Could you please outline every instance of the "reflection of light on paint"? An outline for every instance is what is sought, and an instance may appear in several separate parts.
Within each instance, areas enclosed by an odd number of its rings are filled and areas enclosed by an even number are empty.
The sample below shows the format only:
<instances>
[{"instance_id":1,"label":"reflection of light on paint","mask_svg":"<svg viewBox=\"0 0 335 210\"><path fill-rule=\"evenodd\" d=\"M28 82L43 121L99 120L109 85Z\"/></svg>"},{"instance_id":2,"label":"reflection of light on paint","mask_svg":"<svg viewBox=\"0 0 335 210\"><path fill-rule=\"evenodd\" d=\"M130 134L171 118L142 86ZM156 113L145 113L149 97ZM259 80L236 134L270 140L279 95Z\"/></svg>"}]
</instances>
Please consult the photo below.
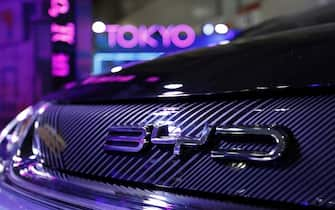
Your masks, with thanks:
<instances>
[{"instance_id":1,"label":"reflection of light on paint","mask_svg":"<svg viewBox=\"0 0 335 210\"><path fill-rule=\"evenodd\" d=\"M143 210L163 210L161 208L157 207L147 206L143 206Z\"/></svg>"},{"instance_id":2,"label":"reflection of light on paint","mask_svg":"<svg viewBox=\"0 0 335 210\"><path fill-rule=\"evenodd\" d=\"M161 79L159 77L155 76L150 76L152 77L148 77L145 81L149 83L154 83L159 81Z\"/></svg>"},{"instance_id":3,"label":"reflection of light on paint","mask_svg":"<svg viewBox=\"0 0 335 210\"><path fill-rule=\"evenodd\" d=\"M26 168L22 169L19 171L19 173L20 175L24 177L26 177L28 174L28 169Z\"/></svg>"},{"instance_id":4,"label":"reflection of light on paint","mask_svg":"<svg viewBox=\"0 0 335 210\"><path fill-rule=\"evenodd\" d=\"M178 89L183 87L183 84L167 84L169 85L164 85L164 88L167 89Z\"/></svg>"},{"instance_id":5,"label":"reflection of light on paint","mask_svg":"<svg viewBox=\"0 0 335 210\"><path fill-rule=\"evenodd\" d=\"M153 194L151 195L150 196L150 197L161 200L166 201L167 201L167 198L163 196Z\"/></svg>"},{"instance_id":6,"label":"reflection of light on paint","mask_svg":"<svg viewBox=\"0 0 335 210\"><path fill-rule=\"evenodd\" d=\"M322 85L320 84L310 84L309 87L320 87Z\"/></svg>"},{"instance_id":7,"label":"reflection of light on paint","mask_svg":"<svg viewBox=\"0 0 335 210\"><path fill-rule=\"evenodd\" d=\"M31 106L27 108L21 112L17 115L16 120L20 122L26 119L31 115L32 115L33 111L33 109Z\"/></svg>"},{"instance_id":8,"label":"reflection of light on paint","mask_svg":"<svg viewBox=\"0 0 335 210\"><path fill-rule=\"evenodd\" d=\"M145 200L144 199L143 203L149 205L160 207L165 208L170 208L171 206L171 205L164 201L152 198L150 198Z\"/></svg>"},{"instance_id":9,"label":"reflection of light on paint","mask_svg":"<svg viewBox=\"0 0 335 210\"><path fill-rule=\"evenodd\" d=\"M104 33L106 30L106 25L101 21L97 21L93 23L92 26L92 31L96 33Z\"/></svg>"},{"instance_id":10,"label":"reflection of light on paint","mask_svg":"<svg viewBox=\"0 0 335 210\"><path fill-rule=\"evenodd\" d=\"M229 128L229 131L236 132L241 132L244 130L240 128Z\"/></svg>"},{"instance_id":11,"label":"reflection of light on paint","mask_svg":"<svg viewBox=\"0 0 335 210\"><path fill-rule=\"evenodd\" d=\"M145 61L154 59L164 54L162 52L152 53L140 52L138 53L97 53L94 55L93 62L93 74L96 75L102 73L102 63L105 61L128 61L132 60L137 61Z\"/></svg>"},{"instance_id":12,"label":"reflection of light on paint","mask_svg":"<svg viewBox=\"0 0 335 210\"><path fill-rule=\"evenodd\" d=\"M268 87L256 87L257 90L263 90L270 89Z\"/></svg>"},{"instance_id":13,"label":"reflection of light on paint","mask_svg":"<svg viewBox=\"0 0 335 210\"><path fill-rule=\"evenodd\" d=\"M33 146L32 149L32 153L35 155L39 155L40 154L40 150L37 148L35 147L37 146Z\"/></svg>"},{"instance_id":14,"label":"reflection of light on paint","mask_svg":"<svg viewBox=\"0 0 335 210\"><path fill-rule=\"evenodd\" d=\"M212 24L205 24L204 26L203 24L202 30L203 34L207 35L208 36L213 34L214 32L214 25Z\"/></svg>"},{"instance_id":15,"label":"reflection of light on paint","mask_svg":"<svg viewBox=\"0 0 335 210\"><path fill-rule=\"evenodd\" d=\"M4 169L4 164L3 166L2 162L0 162L0 174L3 173Z\"/></svg>"},{"instance_id":16,"label":"reflection of light on paint","mask_svg":"<svg viewBox=\"0 0 335 210\"><path fill-rule=\"evenodd\" d=\"M10 132L13 127L15 126L13 122L12 124L10 124L3 129L0 134L0 142L2 142L7 136Z\"/></svg>"},{"instance_id":17,"label":"reflection of light on paint","mask_svg":"<svg viewBox=\"0 0 335 210\"><path fill-rule=\"evenodd\" d=\"M166 96L173 95L180 95L184 93L185 92L179 91L169 91L162 94Z\"/></svg>"},{"instance_id":18,"label":"reflection of light on paint","mask_svg":"<svg viewBox=\"0 0 335 210\"><path fill-rule=\"evenodd\" d=\"M17 143L20 139L19 136L15 135L11 135L10 142L13 144ZM13 145L9 144L8 143L7 147L12 148L13 148Z\"/></svg>"},{"instance_id":19,"label":"reflection of light on paint","mask_svg":"<svg viewBox=\"0 0 335 210\"><path fill-rule=\"evenodd\" d=\"M65 84L64 87L66 89L71 89L76 86L77 83L75 82L69 82Z\"/></svg>"},{"instance_id":20,"label":"reflection of light on paint","mask_svg":"<svg viewBox=\"0 0 335 210\"><path fill-rule=\"evenodd\" d=\"M180 112L177 110L180 110L176 107L164 107L162 108L161 108L157 111L152 114L152 115L157 116L166 116Z\"/></svg>"},{"instance_id":21,"label":"reflection of light on paint","mask_svg":"<svg viewBox=\"0 0 335 210\"><path fill-rule=\"evenodd\" d=\"M247 164L246 166L246 163L242 162L234 162L234 164L233 162L231 166L234 168L238 169L242 169L246 168Z\"/></svg>"},{"instance_id":22,"label":"reflection of light on paint","mask_svg":"<svg viewBox=\"0 0 335 210\"><path fill-rule=\"evenodd\" d=\"M219 34L226 34L229 30L228 26L224 24L219 24L215 25L215 32Z\"/></svg>"},{"instance_id":23,"label":"reflection of light on paint","mask_svg":"<svg viewBox=\"0 0 335 210\"><path fill-rule=\"evenodd\" d=\"M290 86L284 85L278 85L280 86L276 86L276 88L283 89L284 88L288 88Z\"/></svg>"},{"instance_id":24,"label":"reflection of light on paint","mask_svg":"<svg viewBox=\"0 0 335 210\"><path fill-rule=\"evenodd\" d=\"M265 110L262 109L255 109L252 111L261 112Z\"/></svg>"},{"instance_id":25,"label":"reflection of light on paint","mask_svg":"<svg viewBox=\"0 0 335 210\"><path fill-rule=\"evenodd\" d=\"M276 112L284 112L290 110L287 108L277 108L273 110Z\"/></svg>"},{"instance_id":26,"label":"reflection of light on paint","mask_svg":"<svg viewBox=\"0 0 335 210\"><path fill-rule=\"evenodd\" d=\"M206 46L210 47L214 47L218 45L215 43L211 43Z\"/></svg>"},{"instance_id":27,"label":"reflection of light on paint","mask_svg":"<svg viewBox=\"0 0 335 210\"><path fill-rule=\"evenodd\" d=\"M35 121L34 123L34 127L36 130L39 126L39 121Z\"/></svg>"},{"instance_id":28,"label":"reflection of light on paint","mask_svg":"<svg viewBox=\"0 0 335 210\"><path fill-rule=\"evenodd\" d=\"M108 76L94 77L90 77L84 80L81 84L85 85L90 84L105 83L109 82L110 83L126 83L131 81L135 79L137 77L134 75L119 75L115 76Z\"/></svg>"},{"instance_id":29,"label":"reflection of light on paint","mask_svg":"<svg viewBox=\"0 0 335 210\"><path fill-rule=\"evenodd\" d=\"M56 178L54 177L50 174L47 172L40 170L39 170L36 168L35 167L33 164L29 164L31 165L28 165L28 170L26 171L27 173L25 174L28 174L29 171L33 176L33 177L37 175L38 176L42 178L43 178L47 179L52 180Z\"/></svg>"},{"instance_id":30,"label":"reflection of light on paint","mask_svg":"<svg viewBox=\"0 0 335 210\"><path fill-rule=\"evenodd\" d=\"M15 162L22 162L22 158L15 155L12 157L12 160Z\"/></svg>"},{"instance_id":31,"label":"reflection of light on paint","mask_svg":"<svg viewBox=\"0 0 335 210\"><path fill-rule=\"evenodd\" d=\"M181 128L171 125L172 126L168 126L168 131L171 135L172 136L180 136L181 132L182 132Z\"/></svg>"},{"instance_id":32,"label":"reflection of light on paint","mask_svg":"<svg viewBox=\"0 0 335 210\"><path fill-rule=\"evenodd\" d=\"M173 121L165 120L161 120L163 121L156 121L154 124L154 126L160 127L161 126L167 126L168 134L169 132L168 136L171 137L178 137L180 136L182 131L181 128L177 127ZM159 199L159 197L156 197L156 199Z\"/></svg>"},{"instance_id":33,"label":"reflection of light on paint","mask_svg":"<svg viewBox=\"0 0 335 210\"><path fill-rule=\"evenodd\" d=\"M230 41L228 40L223 40L225 41L221 41L220 40L219 45L226 45L230 43Z\"/></svg>"},{"instance_id":34,"label":"reflection of light on paint","mask_svg":"<svg viewBox=\"0 0 335 210\"><path fill-rule=\"evenodd\" d=\"M111 72L114 73L116 73L122 71L123 67L122 69L122 66L117 66L112 68L111 67Z\"/></svg>"},{"instance_id":35,"label":"reflection of light on paint","mask_svg":"<svg viewBox=\"0 0 335 210\"><path fill-rule=\"evenodd\" d=\"M30 155L28 158L31 160L35 160L37 157L36 155Z\"/></svg>"},{"instance_id":36,"label":"reflection of light on paint","mask_svg":"<svg viewBox=\"0 0 335 210\"><path fill-rule=\"evenodd\" d=\"M38 108L37 113L39 114L43 114L49 106L51 104L46 103L44 104L40 107Z\"/></svg>"},{"instance_id":37,"label":"reflection of light on paint","mask_svg":"<svg viewBox=\"0 0 335 210\"><path fill-rule=\"evenodd\" d=\"M185 94L184 92L180 91L167 91L169 92L164 92L164 93L158 96L159 97L171 97L182 96L186 96L190 94Z\"/></svg>"}]
</instances>

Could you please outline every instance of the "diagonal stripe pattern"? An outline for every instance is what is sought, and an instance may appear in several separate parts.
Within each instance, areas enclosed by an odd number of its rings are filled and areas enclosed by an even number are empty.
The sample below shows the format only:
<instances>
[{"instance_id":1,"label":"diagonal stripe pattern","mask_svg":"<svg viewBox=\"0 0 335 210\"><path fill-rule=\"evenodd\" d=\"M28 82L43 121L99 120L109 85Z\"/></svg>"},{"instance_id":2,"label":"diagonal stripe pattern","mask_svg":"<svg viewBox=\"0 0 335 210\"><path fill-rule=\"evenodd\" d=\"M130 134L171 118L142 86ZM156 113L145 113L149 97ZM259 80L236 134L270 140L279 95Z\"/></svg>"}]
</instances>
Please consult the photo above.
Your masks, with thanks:
<instances>
[{"instance_id":1,"label":"diagonal stripe pattern","mask_svg":"<svg viewBox=\"0 0 335 210\"><path fill-rule=\"evenodd\" d=\"M42 118L41 123L47 123L56 129L64 139L67 145L63 154L57 156L51 153L46 146L42 145L41 150L47 166L51 168L86 175L109 178L134 182L145 183L173 188L212 193L291 203L315 205L329 207L335 200L335 96L327 95L323 96L287 97L262 99L234 100L229 101L219 100L208 102L167 102L103 105L53 105L47 109ZM230 125L251 126L259 125L263 126L280 125L289 129L293 134L297 147L297 154L291 154L297 158L288 160L285 164L263 165L254 165L249 163L217 161L211 158L208 151L195 151L183 157L177 157L172 155L172 147L151 146L148 150L140 154L106 153L103 149L105 138L108 133L108 128L117 125L135 125L154 122L160 118L152 113L165 107L178 107L178 112L165 118L182 128L183 135L197 137L206 123L224 126ZM258 145L251 142L241 145L231 142L220 141L219 147L228 149L237 146L247 150L259 150L270 151L273 145Z\"/></svg>"}]
</instances>

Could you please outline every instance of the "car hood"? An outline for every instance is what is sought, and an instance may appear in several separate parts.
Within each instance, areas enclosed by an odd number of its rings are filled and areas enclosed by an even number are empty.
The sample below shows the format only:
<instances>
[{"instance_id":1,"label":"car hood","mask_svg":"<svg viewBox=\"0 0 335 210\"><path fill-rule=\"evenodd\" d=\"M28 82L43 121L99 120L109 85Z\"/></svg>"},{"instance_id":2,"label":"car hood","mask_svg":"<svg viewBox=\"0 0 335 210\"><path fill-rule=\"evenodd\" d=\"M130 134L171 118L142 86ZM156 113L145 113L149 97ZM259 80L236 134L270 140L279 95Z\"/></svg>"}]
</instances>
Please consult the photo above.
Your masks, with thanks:
<instances>
[{"instance_id":1,"label":"car hood","mask_svg":"<svg viewBox=\"0 0 335 210\"><path fill-rule=\"evenodd\" d=\"M332 87L334 82L333 69L329 68L335 58L332 47L335 43L333 38L335 34L335 24L322 25L263 36L239 40L224 46L219 46L182 53L123 68L121 72L91 77L81 81L69 84L62 90L45 98L45 100L56 100L61 102L83 103L138 99L195 96L202 96L263 93L288 92L327 87Z\"/></svg>"}]
</instances>

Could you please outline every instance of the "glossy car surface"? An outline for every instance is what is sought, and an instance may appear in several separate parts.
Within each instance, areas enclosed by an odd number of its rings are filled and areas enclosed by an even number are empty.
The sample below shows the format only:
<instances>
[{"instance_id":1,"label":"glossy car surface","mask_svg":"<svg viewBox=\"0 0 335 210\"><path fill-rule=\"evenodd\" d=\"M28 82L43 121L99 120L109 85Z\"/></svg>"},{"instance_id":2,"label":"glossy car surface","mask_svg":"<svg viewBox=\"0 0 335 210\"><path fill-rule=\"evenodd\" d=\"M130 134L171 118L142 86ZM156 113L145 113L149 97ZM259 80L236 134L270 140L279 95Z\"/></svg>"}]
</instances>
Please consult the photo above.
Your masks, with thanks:
<instances>
[{"instance_id":1,"label":"glossy car surface","mask_svg":"<svg viewBox=\"0 0 335 210\"><path fill-rule=\"evenodd\" d=\"M5 188L54 208L123 209L134 208L182 209L187 208L207 209L211 208L230 209L335 208L335 203L334 120L334 73L331 67L335 58L333 51L335 30L335 24L317 26L236 41L226 46L221 46L184 53L128 67L118 73L88 78L46 98L40 103L20 114L1 134L3 161L6 167L1 185Z\"/></svg>"}]
</instances>

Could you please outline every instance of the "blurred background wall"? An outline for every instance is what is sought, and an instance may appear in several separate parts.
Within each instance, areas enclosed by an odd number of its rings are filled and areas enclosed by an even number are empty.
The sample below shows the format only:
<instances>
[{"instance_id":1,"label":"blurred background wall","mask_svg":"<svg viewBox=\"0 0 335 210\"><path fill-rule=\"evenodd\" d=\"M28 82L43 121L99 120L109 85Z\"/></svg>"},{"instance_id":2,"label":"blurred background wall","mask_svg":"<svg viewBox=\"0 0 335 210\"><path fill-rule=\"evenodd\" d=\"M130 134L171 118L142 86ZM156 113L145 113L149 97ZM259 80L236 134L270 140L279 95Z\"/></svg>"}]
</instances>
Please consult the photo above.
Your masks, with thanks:
<instances>
[{"instance_id":1,"label":"blurred background wall","mask_svg":"<svg viewBox=\"0 0 335 210\"><path fill-rule=\"evenodd\" d=\"M129 23L137 25L144 24L171 24L186 23L196 27L208 22L223 22L228 23L235 27L242 28L249 27L268 19L282 15L293 14L313 8L331 3L331 0L242 0L157 0L93 0L94 7L93 13L94 18L108 22Z\"/></svg>"},{"instance_id":2,"label":"blurred background wall","mask_svg":"<svg viewBox=\"0 0 335 210\"><path fill-rule=\"evenodd\" d=\"M6 122L19 110L32 103L35 99L40 97L41 92L41 88L36 80L36 64L34 58L35 43L34 34L30 22L34 21L39 15L39 8L34 7L35 2L29 1L9 1L1 0L0 3L0 57L0 122ZM48 43L44 48L46 53L48 50Z\"/></svg>"},{"instance_id":3,"label":"blurred background wall","mask_svg":"<svg viewBox=\"0 0 335 210\"><path fill-rule=\"evenodd\" d=\"M52 37L51 29L52 19L48 13L52 0L0 0L0 81L0 129L15 115L26 107L40 100L42 96L59 88L59 78L53 76L51 70L53 46L51 39ZM91 13L92 6L90 0L80 0L76 7L72 8L74 14L78 15L75 19L77 26L76 32L84 35L76 37L76 49L75 68L79 70L74 72L74 77L70 79L82 78L89 75L91 66L91 56L92 44L90 26L92 18Z\"/></svg>"}]
</instances>

